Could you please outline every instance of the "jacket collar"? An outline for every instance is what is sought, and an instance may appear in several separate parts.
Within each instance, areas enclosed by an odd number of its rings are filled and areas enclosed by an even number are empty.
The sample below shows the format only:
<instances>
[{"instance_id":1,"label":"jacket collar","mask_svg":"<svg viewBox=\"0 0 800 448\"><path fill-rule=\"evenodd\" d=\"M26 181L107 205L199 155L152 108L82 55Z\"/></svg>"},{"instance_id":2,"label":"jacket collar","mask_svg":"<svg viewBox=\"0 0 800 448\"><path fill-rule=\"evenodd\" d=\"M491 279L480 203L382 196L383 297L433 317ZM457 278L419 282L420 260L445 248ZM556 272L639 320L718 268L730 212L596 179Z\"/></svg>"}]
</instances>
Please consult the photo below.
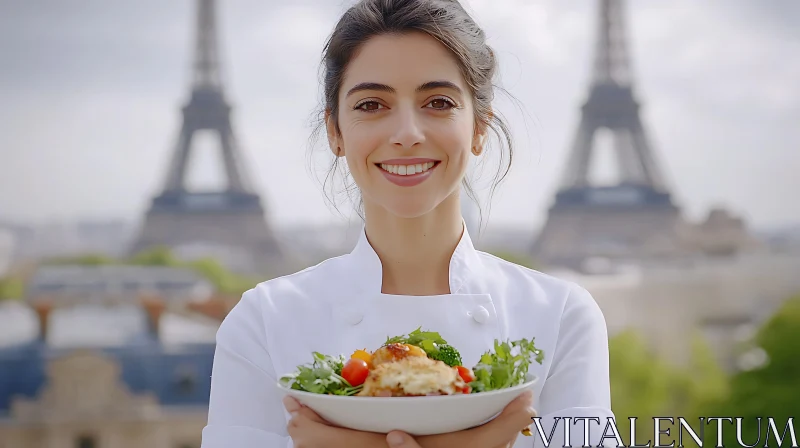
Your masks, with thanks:
<instances>
[{"instance_id":1,"label":"jacket collar","mask_svg":"<svg viewBox=\"0 0 800 448\"><path fill-rule=\"evenodd\" d=\"M382 288L382 262L368 240L366 234L365 227L362 226L359 238L354 249L349 255L354 268L353 272L358 278L359 288L368 293L380 293ZM466 293L465 288L471 272L477 274L476 267L481 262L465 224L462 219L463 229L462 236L450 260L449 273L450 294Z\"/></svg>"}]
</instances>

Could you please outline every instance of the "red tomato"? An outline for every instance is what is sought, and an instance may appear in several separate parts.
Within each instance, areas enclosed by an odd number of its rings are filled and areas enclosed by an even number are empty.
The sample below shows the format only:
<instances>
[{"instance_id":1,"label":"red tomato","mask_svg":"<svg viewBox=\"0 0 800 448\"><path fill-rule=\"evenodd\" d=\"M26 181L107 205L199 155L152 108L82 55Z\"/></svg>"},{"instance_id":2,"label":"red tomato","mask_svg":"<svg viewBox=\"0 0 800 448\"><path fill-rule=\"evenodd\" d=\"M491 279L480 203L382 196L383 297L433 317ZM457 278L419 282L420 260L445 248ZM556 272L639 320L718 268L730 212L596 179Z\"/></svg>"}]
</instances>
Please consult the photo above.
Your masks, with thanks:
<instances>
[{"instance_id":1,"label":"red tomato","mask_svg":"<svg viewBox=\"0 0 800 448\"><path fill-rule=\"evenodd\" d=\"M464 382L469 383L475 380L475 377L471 369L467 368L463 366L457 366L457 369L460 376L463 380Z\"/></svg>"},{"instance_id":2,"label":"red tomato","mask_svg":"<svg viewBox=\"0 0 800 448\"><path fill-rule=\"evenodd\" d=\"M342 377L353 386L358 386L364 383L369 373L369 368L367 364L363 359L356 358L352 358L346 362L342 370Z\"/></svg>"},{"instance_id":3,"label":"red tomato","mask_svg":"<svg viewBox=\"0 0 800 448\"><path fill-rule=\"evenodd\" d=\"M467 385L463 387L461 391L464 394L470 394L471 392L471 387L468 385Z\"/></svg>"}]
</instances>

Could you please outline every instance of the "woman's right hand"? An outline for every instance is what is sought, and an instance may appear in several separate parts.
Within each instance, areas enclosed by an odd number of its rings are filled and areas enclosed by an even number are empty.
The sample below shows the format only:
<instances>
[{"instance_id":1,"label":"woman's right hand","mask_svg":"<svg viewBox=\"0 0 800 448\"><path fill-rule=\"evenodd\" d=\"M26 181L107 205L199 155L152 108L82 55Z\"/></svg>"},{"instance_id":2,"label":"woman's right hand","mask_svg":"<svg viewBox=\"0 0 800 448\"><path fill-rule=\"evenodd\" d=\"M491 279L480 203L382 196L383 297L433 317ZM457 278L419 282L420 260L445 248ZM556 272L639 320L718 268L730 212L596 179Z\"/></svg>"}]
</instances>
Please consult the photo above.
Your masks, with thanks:
<instances>
[{"instance_id":1,"label":"woman's right hand","mask_svg":"<svg viewBox=\"0 0 800 448\"><path fill-rule=\"evenodd\" d=\"M532 406L533 393L527 391L508 405L495 419L479 427L452 433L438 435L418 437L416 440L407 434L394 431L388 434L386 440L389 446L393 448L448 448L456 446L460 448L511 448L522 430L532 424L532 418L537 416Z\"/></svg>"}]
</instances>

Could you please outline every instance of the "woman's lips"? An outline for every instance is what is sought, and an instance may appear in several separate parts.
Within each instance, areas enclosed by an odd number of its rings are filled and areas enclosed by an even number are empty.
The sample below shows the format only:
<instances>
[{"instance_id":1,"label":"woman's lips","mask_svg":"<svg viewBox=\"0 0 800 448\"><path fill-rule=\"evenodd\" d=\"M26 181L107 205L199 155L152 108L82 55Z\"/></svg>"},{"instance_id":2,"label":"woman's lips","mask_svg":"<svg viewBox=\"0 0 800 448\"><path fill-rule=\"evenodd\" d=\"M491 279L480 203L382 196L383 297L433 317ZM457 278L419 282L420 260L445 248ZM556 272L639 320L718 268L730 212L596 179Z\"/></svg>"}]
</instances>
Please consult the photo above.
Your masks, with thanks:
<instances>
[{"instance_id":1,"label":"woman's lips","mask_svg":"<svg viewBox=\"0 0 800 448\"><path fill-rule=\"evenodd\" d=\"M407 159L392 159L376 164L384 176L391 182L399 186L416 186L428 179L439 164L438 160L423 158L409 158Z\"/></svg>"}]
</instances>

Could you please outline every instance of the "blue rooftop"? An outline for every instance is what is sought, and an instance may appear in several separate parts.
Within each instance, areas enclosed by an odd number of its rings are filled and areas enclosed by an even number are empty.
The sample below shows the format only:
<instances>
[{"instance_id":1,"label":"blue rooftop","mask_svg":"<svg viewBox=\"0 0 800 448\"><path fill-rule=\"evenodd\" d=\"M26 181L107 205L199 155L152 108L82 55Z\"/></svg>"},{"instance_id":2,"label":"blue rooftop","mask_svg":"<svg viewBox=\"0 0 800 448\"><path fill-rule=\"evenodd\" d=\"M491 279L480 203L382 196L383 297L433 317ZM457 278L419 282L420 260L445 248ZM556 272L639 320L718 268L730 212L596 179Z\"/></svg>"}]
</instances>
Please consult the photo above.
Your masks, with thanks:
<instances>
[{"instance_id":1,"label":"blue rooftop","mask_svg":"<svg viewBox=\"0 0 800 448\"><path fill-rule=\"evenodd\" d=\"M163 406L178 405L185 406L190 405L207 406L210 390L210 383L215 345L207 343L189 344L173 347L169 347L157 342L147 344L112 347L93 348L118 361L120 366L121 378L132 393L154 393ZM53 348L45 344L37 342L0 350L0 415L8 414L13 396L20 396L31 399L36 397L46 380L48 362L52 360L69 354L73 349Z\"/></svg>"},{"instance_id":2,"label":"blue rooftop","mask_svg":"<svg viewBox=\"0 0 800 448\"><path fill-rule=\"evenodd\" d=\"M104 355L119 363L121 380L133 394L150 393L157 397L161 405L207 406L218 322L166 312L160 319L159 332L154 334L142 309L134 306L107 307L95 305L86 305L57 310L53 313L46 339L41 338L36 313L25 305L12 303L0 306L0 416L7 415L14 396L35 399L47 380L48 364L52 361L69 355L78 350L90 350Z\"/></svg>"}]
</instances>

